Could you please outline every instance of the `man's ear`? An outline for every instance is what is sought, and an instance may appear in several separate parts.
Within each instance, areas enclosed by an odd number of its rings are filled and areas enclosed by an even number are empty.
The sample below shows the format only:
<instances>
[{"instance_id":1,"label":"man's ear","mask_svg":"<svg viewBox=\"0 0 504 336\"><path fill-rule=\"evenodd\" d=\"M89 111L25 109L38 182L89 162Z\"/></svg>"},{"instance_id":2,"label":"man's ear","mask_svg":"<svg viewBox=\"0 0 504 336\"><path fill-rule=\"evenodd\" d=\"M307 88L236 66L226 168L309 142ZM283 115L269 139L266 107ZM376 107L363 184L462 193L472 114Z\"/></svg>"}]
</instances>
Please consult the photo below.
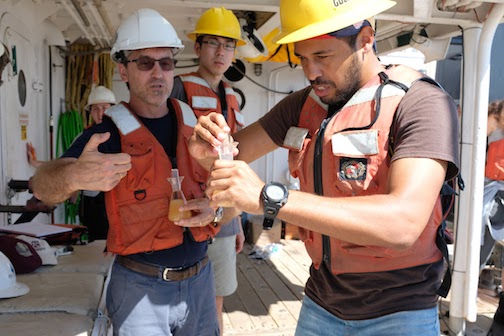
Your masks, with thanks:
<instances>
[{"instance_id":1,"label":"man's ear","mask_svg":"<svg viewBox=\"0 0 504 336\"><path fill-rule=\"evenodd\" d=\"M128 82L128 78L126 66L125 65L120 63L119 65L118 63L118 68L121 79L124 82Z\"/></svg>"},{"instance_id":2,"label":"man's ear","mask_svg":"<svg viewBox=\"0 0 504 336\"><path fill-rule=\"evenodd\" d=\"M366 26L361 29L357 41L357 50L362 49L363 49L364 54L368 52L373 51L374 39L374 32L372 28L368 26Z\"/></svg>"},{"instance_id":3,"label":"man's ear","mask_svg":"<svg viewBox=\"0 0 504 336\"><path fill-rule=\"evenodd\" d=\"M194 45L194 51L196 55L199 59L200 56L201 50L201 44L197 42L195 42Z\"/></svg>"}]
</instances>

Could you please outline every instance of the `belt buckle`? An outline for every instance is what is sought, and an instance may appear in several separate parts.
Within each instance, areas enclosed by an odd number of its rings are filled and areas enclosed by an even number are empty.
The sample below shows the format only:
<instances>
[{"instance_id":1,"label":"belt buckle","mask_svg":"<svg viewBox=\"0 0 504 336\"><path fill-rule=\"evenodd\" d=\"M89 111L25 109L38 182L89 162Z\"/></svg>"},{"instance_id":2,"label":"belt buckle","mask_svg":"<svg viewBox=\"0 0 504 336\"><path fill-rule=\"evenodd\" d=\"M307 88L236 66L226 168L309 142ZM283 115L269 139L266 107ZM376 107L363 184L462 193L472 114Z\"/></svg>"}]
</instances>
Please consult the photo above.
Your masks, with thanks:
<instances>
[{"instance_id":1,"label":"belt buckle","mask_svg":"<svg viewBox=\"0 0 504 336\"><path fill-rule=\"evenodd\" d=\"M168 277L168 272L173 271L178 272L176 271L180 271L184 269L183 267L173 268L165 267L162 272L162 277L164 281L168 281L172 280Z\"/></svg>"},{"instance_id":2,"label":"belt buckle","mask_svg":"<svg viewBox=\"0 0 504 336\"><path fill-rule=\"evenodd\" d=\"M167 274L169 270L168 268L164 268L163 272L162 273L162 278L164 281L168 281L170 280L167 276Z\"/></svg>"}]
</instances>

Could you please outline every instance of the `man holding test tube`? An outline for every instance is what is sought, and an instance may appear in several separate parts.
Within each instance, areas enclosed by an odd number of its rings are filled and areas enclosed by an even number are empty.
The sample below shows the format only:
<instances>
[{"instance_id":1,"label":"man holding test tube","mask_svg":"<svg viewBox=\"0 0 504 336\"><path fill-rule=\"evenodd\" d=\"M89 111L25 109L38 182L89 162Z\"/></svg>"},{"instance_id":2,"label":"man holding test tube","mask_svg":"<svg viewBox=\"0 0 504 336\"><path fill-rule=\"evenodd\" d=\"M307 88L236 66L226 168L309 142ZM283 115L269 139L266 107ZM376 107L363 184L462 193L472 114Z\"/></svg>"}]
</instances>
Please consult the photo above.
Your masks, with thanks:
<instances>
[{"instance_id":1,"label":"man holding test tube","mask_svg":"<svg viewBox=\"0 0 504 336\"><path fill-rule=\"evenodd\" d=\"M246 43L242 40L240 23L232 11L222 8L211 8L202 14L197 23L194 31L188 34L189 39L195 41L194 50L199 59L199 66L197 71L175 77L171 97L187 102L192 108L197 118L214 111L223 115L232 132L239 130L243 125L243 117L239 110L239 106L233 90L228 84L222 81L223 75L230 66L235 54L235 48ZM214 268L214 275L216 287L216 297L218 316L222 334L223 330L222 311L224 297L234 293L237 287L236 264L236 254L242 250L245 239L238 211L235 211L235 217L225 223L208 248L208 254ZM227 142L220 147L220 158L232 160L233 143ZM231 209L226 211L226 218L229 218L227 214Z\"/></svg>"}]
</instances>

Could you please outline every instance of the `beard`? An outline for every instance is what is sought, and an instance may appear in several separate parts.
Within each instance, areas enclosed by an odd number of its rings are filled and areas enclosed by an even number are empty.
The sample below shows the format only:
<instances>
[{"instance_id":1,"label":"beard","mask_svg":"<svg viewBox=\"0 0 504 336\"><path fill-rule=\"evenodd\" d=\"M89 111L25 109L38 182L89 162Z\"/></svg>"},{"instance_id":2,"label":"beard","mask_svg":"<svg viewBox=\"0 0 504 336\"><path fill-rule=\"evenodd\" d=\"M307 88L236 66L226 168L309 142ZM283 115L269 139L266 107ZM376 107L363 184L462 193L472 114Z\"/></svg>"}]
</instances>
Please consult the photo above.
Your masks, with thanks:
<instances>
[{"instance_id":1,"label":"beard","mask_svg":"<svg viewBox=\"0 0 504 336\"><path fill-rule=\"evenodd\" d=\"M336 105L347 101L357 92L360 87L361 69L358 61L358 57L355 52L352 57L351 62L349 66L344 75L344 86L338 87L333 81L318 79L309 82L313 85L326 85L331 87L335 89L335 92L333 96L321 97L320 100L324 103L330 105Z\"/></svg>"},{"instance_id":2,"label":"beard","mask_svg":"<svg viewBox=\"0 0 504 336\"><path fill-rule=\"evenodd\" d=\"M153 106L160 106L167 103L166 102L170 94L171 89L166 81L162 80L151 80L144 86L134 86L130 87L131 94L133 94L146 104ZM152 88L151 85L160 85L156 88Z\"/></svg>"}]
</instances>

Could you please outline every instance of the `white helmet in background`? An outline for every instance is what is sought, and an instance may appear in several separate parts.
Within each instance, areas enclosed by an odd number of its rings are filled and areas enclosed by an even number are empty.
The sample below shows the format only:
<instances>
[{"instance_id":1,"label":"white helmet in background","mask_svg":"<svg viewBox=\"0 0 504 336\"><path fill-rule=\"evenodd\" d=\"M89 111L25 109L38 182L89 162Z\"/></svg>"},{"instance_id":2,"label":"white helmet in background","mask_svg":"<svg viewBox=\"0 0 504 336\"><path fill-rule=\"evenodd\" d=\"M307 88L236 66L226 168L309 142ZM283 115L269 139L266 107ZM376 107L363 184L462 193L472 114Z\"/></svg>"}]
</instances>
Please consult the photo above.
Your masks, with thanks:
<instances>
[{"instance_id":1,"label":"white helmet in background","mask_svg":"<svg viewBox=\"0 0 504 336\"><path fill-rule=\"evenodd\" d=\"M91 105L96 104L104 103L108 103L113 105L116 104L116 99L114 93L110 90L104 86L98 86L93 89L89 95L87 104L85 107L86 110L90 108Z\"/></svg>"},{"instance_id":2,"label":"white helmet in background","mask_svg":"<svg viewBox=\"0 0 504 336\"><path fill-rule=\"evenodd\" d=\"M13 266L9 259L0 251L0 299L5 298L10 298L24 295L29 292L29 287L22 283L16 281L16 274Z\"/></svg>"},{"instance_id":3,"label":"white helmet in background","mask_svg":"<svg viewBox=\"0 0 504 336\"><path fill-rule=\"evenodd\" d=\"M120 63L125 60L125 55L123 51L130 51L149 48L164 47L171 47L174 56L183 50L184 46L181 41L172 25L162 16L156 11L152 9L139 9L121 23L115 34L111 51L111 57L115 63Z\"/></svg>"}]
</instances>

